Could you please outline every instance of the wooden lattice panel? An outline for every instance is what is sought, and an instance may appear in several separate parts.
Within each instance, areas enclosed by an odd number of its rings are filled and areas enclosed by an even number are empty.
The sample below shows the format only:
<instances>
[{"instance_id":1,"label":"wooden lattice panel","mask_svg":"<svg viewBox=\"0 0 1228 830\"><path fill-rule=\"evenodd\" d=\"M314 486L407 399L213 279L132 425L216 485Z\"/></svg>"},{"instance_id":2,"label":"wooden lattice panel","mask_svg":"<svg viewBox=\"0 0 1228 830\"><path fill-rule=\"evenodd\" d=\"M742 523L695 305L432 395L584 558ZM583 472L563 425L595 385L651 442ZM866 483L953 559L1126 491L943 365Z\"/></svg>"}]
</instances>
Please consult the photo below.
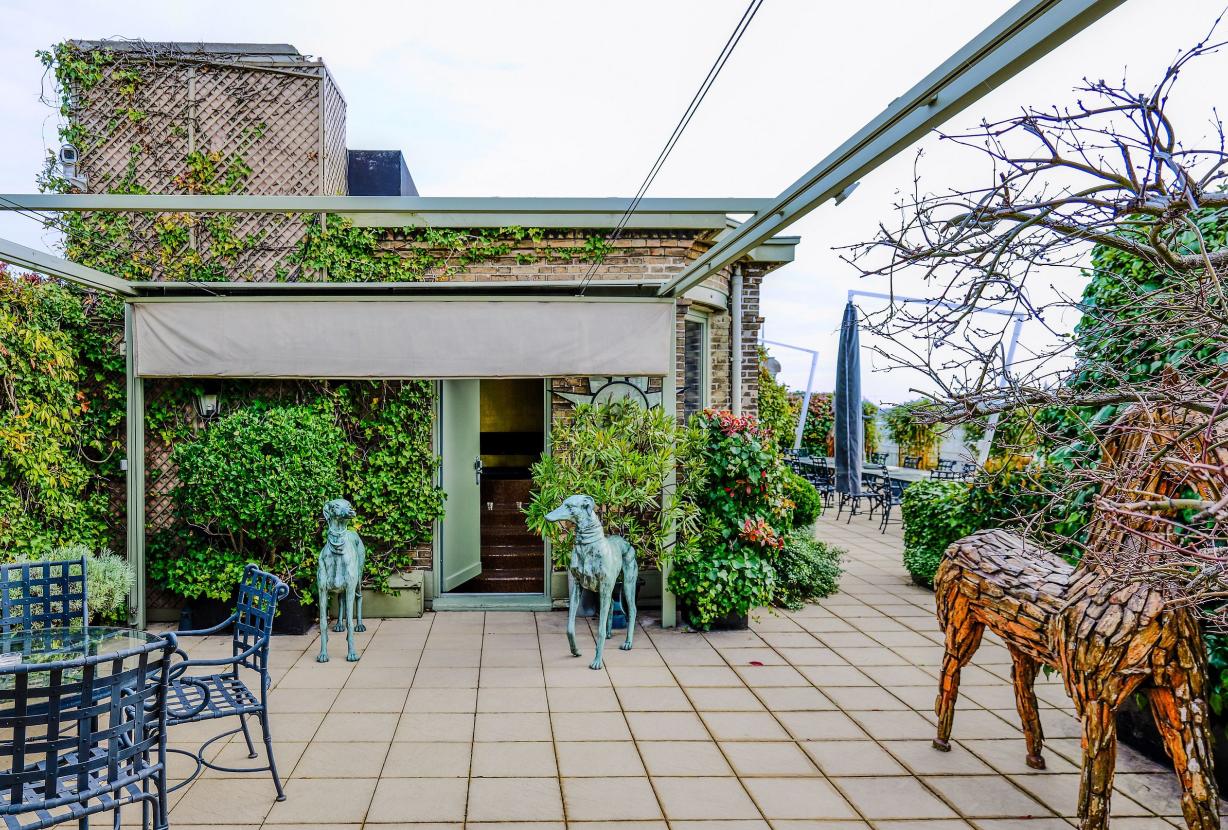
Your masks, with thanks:
<instances>
[{"instance_id":1,"label":"wooden lattice panel","mask_svg":"<svg viewBox=\"0 0 1228 830\"><path fill-rule=\"evenodd\" d=\"M68 119L83 137L80 167L89 193L120 192L289 195L345 194L346 188L345 103L323 64L294 54L266 61L215 51L193 51L147 44L141 50L118 48L100 83L73 94ZM182 264L199 258L208 279L265 280L300 277L285 261L304 234L302 218L267 214L230 214L226 216L132 215L128 236L140 266L134 276L147 279L182 279ZM188 233L173 233L184 226Z\"/></svg>"}]
</instances>

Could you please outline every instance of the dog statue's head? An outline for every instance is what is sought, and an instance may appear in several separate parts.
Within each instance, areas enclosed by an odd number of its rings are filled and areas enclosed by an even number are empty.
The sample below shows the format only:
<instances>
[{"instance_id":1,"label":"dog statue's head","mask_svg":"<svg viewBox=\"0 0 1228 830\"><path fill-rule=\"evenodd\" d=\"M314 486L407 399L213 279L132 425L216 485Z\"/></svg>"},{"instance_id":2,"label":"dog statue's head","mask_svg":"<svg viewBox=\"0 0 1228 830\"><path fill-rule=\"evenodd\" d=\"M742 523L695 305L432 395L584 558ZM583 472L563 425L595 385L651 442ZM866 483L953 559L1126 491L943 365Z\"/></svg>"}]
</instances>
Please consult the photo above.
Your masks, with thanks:
<instances>
[{"instance_id":1,"label":"dog statue's head","mask_svg":"<svg viewBox=\"0 0 1228 830\"><path fill-rule=\"evenodd\" d=\"M547 514L545 518L550 522L567 521L572 522L579 529L583 529L599 523L595 511L595 501L589 496L580 494L567 497L559 507Z\"/></svg>"},{"instance_id":2,"label":"dog statue's head","mask_svg":"<svg viewBox=\"0 0 1228 830\"><path fill-rule=\"evenodd\" d=\"M348 526L349 520L355 517L356 513L351 504L345 499L338 498L325 503L323 510L323 515L331 530L343 530Z\"/></svg>"}]
</instances>

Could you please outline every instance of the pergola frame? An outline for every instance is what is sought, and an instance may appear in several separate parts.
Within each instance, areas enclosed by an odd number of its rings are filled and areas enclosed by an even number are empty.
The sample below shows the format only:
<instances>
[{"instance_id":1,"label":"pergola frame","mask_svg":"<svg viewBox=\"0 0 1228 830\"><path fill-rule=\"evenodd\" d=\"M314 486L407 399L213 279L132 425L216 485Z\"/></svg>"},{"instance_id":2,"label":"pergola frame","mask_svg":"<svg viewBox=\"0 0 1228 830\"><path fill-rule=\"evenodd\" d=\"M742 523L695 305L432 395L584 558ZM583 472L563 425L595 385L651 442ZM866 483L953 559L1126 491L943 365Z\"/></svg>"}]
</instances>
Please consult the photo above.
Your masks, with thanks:
<instances>
[{"instance_id":1,"label":"pergola frame","mask_svg":"<svg viewBox=\"0 0 1228 830\"><path fill-rule=\"evenodd\" d=\"M715 245L677 275L655 287L660 297L676 297L726 266L770 248L774 236L824 202L846 198L860 178L1119 5L1123 0L1022 0L773 200L644 199L626 223L631 228L710 228L719 232ZM220 211L338 213L366 226L502 227L509 226L615 228L631 200L623 199L437 199L386 197L172 196L0 194L0 209L31 211ZM135 374L131 336L132 301L168 290L168 284L136 284L0 239L0 259L78 284L123 296L129 303L125 315L128 406L129 561L144 564L143 526L135 544L131 517L144 512L144 472L143 419L130 416L144 411L143 380ZM205 301L220 301L241 283L183 284ZM321 283L298 283L277 292L327 297L342 297ZM138 568L138 623L144 624L144 568ZM671 594L664 592L663 624L672 625L675 617ZM727 214L748 214L747 219L730 229ZM640 295L647 285L627 286L628 291ZM674 385L672 373L667 378L666 393ZM667 406L674 407L673 395L666 394ZM776 244L792 245L797 241L780 239ZM703 217L704 224L687 224Z\"/></svg>"}]
</instances>

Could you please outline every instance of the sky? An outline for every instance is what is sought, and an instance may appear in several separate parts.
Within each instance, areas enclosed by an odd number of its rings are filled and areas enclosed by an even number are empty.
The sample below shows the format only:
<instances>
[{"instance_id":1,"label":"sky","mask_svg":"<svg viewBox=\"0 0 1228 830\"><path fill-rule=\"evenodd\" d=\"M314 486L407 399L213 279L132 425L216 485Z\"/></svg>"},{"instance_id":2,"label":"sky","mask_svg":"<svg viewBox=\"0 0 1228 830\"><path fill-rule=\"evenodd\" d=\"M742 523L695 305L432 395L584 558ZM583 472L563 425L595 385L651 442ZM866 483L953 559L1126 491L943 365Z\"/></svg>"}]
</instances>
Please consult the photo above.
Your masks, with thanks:
<instances>
[{"instance_id":1,"label":"sky","mask_svg":"<svg viewBox=\"0 0 1228 830\"><path fill-rule=\"evenodd\" d=\"M54 112L40 101L44 73L33 52L63 39L117 37L169 40L290 43L325 60L347 100L348 145L355 149L401 149L423 196L632 196L744 10L746 0L623 0L619 3L473 0L327 3L314 0L105 2L0 0L0 192L31 192L47 148L56 146ZM1005 0L860 0L766 0L653 186L652 197L773 197L1010 6ZM880 222L891 223L898 190L911 188L916 148L909 149L868 176L847 202L822 206L787 231L802 237L795 261L766 278L762 302L767 338L820 352L814 387L832 389L840 318L848 289L886 290L883 281L862 280L836 249L871 238ZM1127 78L1148 90L1173 57L1203 36L1226 0L1126 0L1118 9L950 121L948 130L1015 113L1023 106L1073 102L1072 88L1082 77ZM1174 109L1194 133L1204 132L1228 76L1228 54L1206 58L1182 79ZM933 189L976 185L987 173L976 154L925 139L922 182ZM866 351L862 392L873 401L890 404L914 397L924 378L905 370L887 371ZM48 250L56 241L29 219L0 213L0 236ZM777 348L786 383L805 386L809 354ZM1025 354L1051 336L1031 322L1022 339ZM1065 291L1079 291L1074 276L1065 270L1052 277ZM925 286L903 280L895 290L924 294Z\"/></svg>"}]
</instances>

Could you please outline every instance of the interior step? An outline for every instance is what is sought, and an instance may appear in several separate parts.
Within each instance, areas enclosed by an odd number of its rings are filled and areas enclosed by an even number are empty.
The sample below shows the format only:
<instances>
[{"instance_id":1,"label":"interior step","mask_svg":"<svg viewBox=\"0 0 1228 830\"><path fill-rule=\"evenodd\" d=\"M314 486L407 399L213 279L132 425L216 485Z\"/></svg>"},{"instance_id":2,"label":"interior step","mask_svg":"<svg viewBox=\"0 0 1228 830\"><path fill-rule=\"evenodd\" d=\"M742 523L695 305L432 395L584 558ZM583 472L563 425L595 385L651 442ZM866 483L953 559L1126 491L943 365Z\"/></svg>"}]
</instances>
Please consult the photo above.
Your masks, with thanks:
<instances>
[{"instance_id":1,"label":"interior step","mask_svg":"<svg viewBox=\"0 0 1228 830\"><path fill-rule=\"evenodd\" d=\"M484 570L489 569L502 572L510 570L540 571L544 562L543 551L539 549L535 551L528 551L512 548L510 549L483 549L481 557Z\"/></svg>"},{"instance_id":2,"label":"interior step","mask_svg":"<svg viewBox=\"0 0 1228 830\"><path fill-rule=\"evenodd\" d=\"M460 593L542 593L544 589L544 576L540 568L534 573L517 571L509 573L505 571L494 574L482 574L468 581L455 590Z\"/></svg>"}]
</instances>

